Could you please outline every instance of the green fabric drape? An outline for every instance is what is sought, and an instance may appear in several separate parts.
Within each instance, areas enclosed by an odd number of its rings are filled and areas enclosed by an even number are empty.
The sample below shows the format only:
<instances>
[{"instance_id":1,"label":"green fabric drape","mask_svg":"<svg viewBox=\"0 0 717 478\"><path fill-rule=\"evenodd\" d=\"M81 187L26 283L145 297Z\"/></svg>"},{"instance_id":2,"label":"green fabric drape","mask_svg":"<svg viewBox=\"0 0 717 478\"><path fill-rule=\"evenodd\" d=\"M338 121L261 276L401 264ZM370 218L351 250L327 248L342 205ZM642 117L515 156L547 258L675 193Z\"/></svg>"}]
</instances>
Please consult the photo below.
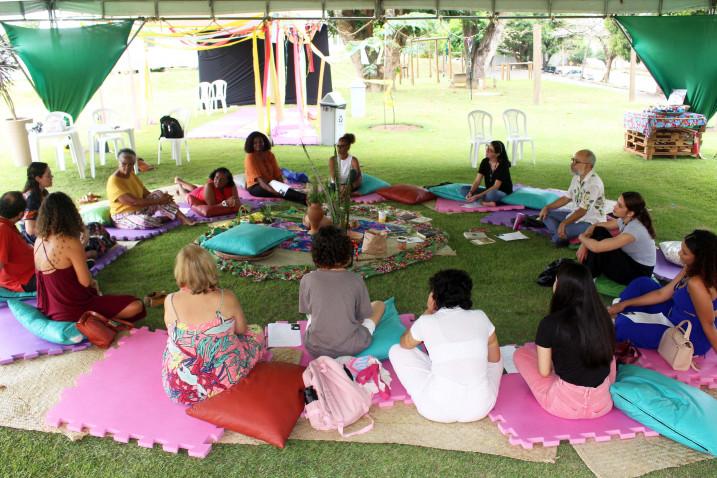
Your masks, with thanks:
<instances>
[{"instance_id":1,"label":"green fabric drape","mask_svg":"<svg viewBox=\"0 0 717 478\"><path fill-rule=\"evenodd\" d=\"M621 16L616 18L628 33L635 51L668 97L674 89L687 89L686 103L691 105L690 111L702 114L709 119L717 112L717 44L717 16L669 16L659 17Z\"/></svg>"},{"instance_id":2,"label":"green fabric drape","mask_svg":"<svg viewBox=\"0 0 717 478\"><path fill-rule=\"evenodd\" d=\"M128 45L127 41L134 22L134 20L95 25L77 28L59 28L41 29L21 27L6 23L2 24L14 49L25 65L33 80L35 89L49 111L64 111L76 119L109 74Z\"/></svg>"}]
</instances>

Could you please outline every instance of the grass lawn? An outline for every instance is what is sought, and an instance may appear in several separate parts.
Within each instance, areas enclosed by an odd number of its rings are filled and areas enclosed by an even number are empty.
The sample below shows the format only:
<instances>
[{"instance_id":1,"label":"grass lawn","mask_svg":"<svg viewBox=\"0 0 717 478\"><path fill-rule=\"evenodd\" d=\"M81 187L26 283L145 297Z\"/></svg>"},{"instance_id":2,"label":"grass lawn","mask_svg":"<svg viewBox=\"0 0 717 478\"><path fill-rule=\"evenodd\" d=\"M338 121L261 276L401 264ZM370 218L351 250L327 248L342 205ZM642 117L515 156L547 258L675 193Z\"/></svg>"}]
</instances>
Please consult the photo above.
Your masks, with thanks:
<instances>
[{"instance_id":1,"label":"grass lawn","mask_svg":"<svg viewBox=\"0 0 717 478\"><path fill-rule=\"evenodd\" d=\"M544 105L532 105L532 83L520 80L499 84L500 96L475 96L469 101L466 91L439 87L427 81L414 87L404 86L395 91L396 120L422 126L419 131L389 133L369 129L383 120L382 94L369 93L366 119L347 119L358 140L352 149L365 171L394 183L433 184L443 181L470 182L474 177L468 161L466 112L479 108L494 114L494 136L503 137L502 110L513 107L525 109L537 149L536 166L531 165L530 155L511 170L514 181L537 186L566 188L570 180L569 159L578 148L590 148L598 155L597 171L604 181L608 197L615 199L623 190L641 191L651 209L659 240L676 240L697 227L717 228L714 212L717 134L705 133L704 160L644 160L623 152L622 112L642 108L644 104L627 104L625 92L544 81ZM535 464L487 455L443 451L403 446L302 442L292 441L283 452L267 446L216 446L208 458L201 460L90 437L76 443L55 435L0 429L0 476L72 476L237 475L340 476L437 475L521 476L525 475L592 476L570 446L560 446L557 464ZM373 299L395 296L400 311L420 313L425 306L427 278L438 270L449 267L466 269L474 279L473 305L484 310L496 325L500 343L520 343L533 339L538 322L548 309L549 289L539 287L533 280L548 262L574 252L552 248L545 238L475 247L461 236L464 230L479 224L480 214L440 215L418 205L416 209L433 217L435 225L449 232L457 257L442 257L366 281ZM201 234L201 228L182 228L153 240L144 242L99 274L103 291L143 296L150 291L175 288L172 275L173 259L178 249ZM255 283L224 274L221 284L236 291L251 322L300 319L297 309L298 282L275 281ZM199 183L214 166L223 165L237 172L243 169L242 141L192 140L192 162L178 168L168 160L155 171L141 175L147 187L167 185L176 174ZM171 91L156 101L163 105L192 104L196 72L177 71L154 75L154 91ZM79 181L76 171L56 172L54 190L66 191L76 198L89 191L104 193L104 181L112 171L111 160L93 180ZM282 166L305 171L309 168L300 147L275 147L275 152ZM155 164L157 125L138 132L138 154ZM703 476L717 473L717 463L705 462L658 473L654 476ZM0 177L0 190L21 189L25 171L5 166ZM326 147L311 147L310 152L322 165L332 150ZM151 327L163 327L160 311L152 309L145 323ZM348 77L336 74L338 86L348 99ZM201 123L216 116L196 119Z\"/></svg>"}]
</instances>

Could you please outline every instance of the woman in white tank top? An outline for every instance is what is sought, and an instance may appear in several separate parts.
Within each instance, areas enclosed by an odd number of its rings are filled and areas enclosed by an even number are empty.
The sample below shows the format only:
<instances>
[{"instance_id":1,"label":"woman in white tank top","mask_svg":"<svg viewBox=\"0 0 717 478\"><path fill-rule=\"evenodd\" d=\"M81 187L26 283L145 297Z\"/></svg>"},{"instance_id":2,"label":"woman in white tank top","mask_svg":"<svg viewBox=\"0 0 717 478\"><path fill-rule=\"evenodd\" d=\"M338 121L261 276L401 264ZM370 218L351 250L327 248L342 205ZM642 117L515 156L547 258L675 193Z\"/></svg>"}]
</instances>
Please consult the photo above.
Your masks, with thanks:
<instances>
[{"instance_id":1,"label":"woman in white tank top","mask_svg":"<svg viewBox=\"0 0 717 478\"><path fill-rule=\"evenodd\" d=\"M351 186L351 190L354 191L360 187L362 179L360 166L357 158L349 154L350 147L355 141L355 135L348 133L339 138L337 142L337 154L338 158L334 156L329 159L329 167L330 177L333 178L337 175L335 169L338 164L338 175L340 184L347 184Z\"/></svg>"}]
</instances>

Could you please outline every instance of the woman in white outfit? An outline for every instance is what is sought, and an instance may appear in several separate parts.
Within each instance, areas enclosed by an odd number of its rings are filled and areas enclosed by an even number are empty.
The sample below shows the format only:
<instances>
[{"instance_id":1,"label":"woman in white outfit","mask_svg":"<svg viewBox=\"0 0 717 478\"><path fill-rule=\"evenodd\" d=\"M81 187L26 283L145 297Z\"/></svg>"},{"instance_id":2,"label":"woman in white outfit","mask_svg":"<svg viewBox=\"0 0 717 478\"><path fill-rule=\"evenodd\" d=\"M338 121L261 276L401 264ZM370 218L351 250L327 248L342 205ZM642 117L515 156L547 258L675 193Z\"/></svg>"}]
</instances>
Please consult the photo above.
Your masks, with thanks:
<instances>
[{"instance_id":1,"label":"woman in white outfit","mask_svg":"<svg viewBox=\"0 0 717 478\"><path fill-rule=\"evenodd\" d=\"M400 344L390 348L389 357L398 377L408 392L421 415L430 420L440 422L469 422L483 419L495 405L503 369L498 340L492 323L483 311L471 309L472 280L463 270L444 270L436 274L429 280L430 292L427 303L427 309L402 336ZM428 354L417 348L423 342Z\"/></svg>"},{"instance_id":2,"label":"woman in white outfit","mask_svg":"<svg viewBox=\"0 0 717 478\"><path fill-rule=\"evenodd\" d=\"M339 183L342 185L350 185L352 193L360 187L362 180L361 170L358 159L349 154L351 145L355 143L356 139L354 134L346 133L337 142L336 148L338 157L332 156L329 160L329 170L331 179L336 177L335 168L338 164L338 170Z\"/></svg>"}]
</instances>

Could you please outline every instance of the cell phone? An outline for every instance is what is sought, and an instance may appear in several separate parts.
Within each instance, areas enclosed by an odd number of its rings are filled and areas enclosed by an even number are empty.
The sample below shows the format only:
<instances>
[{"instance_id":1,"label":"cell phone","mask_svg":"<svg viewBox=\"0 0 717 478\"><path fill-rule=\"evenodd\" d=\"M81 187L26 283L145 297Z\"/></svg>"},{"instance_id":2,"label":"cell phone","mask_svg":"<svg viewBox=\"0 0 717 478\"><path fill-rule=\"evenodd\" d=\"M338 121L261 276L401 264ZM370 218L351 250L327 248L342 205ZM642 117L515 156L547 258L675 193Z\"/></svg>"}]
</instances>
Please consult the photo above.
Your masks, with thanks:
<instances>
[{"instance_id":1,"label":"cell phone","mask_svg":"<svg viewBox=\"0 0 717 478\"><path fill-rule=\"evenodd\" d=\"M297 323L293 323L295 324L291 324L291 330L300 330L300 325Z\"/></svg>"}]
</instances>

